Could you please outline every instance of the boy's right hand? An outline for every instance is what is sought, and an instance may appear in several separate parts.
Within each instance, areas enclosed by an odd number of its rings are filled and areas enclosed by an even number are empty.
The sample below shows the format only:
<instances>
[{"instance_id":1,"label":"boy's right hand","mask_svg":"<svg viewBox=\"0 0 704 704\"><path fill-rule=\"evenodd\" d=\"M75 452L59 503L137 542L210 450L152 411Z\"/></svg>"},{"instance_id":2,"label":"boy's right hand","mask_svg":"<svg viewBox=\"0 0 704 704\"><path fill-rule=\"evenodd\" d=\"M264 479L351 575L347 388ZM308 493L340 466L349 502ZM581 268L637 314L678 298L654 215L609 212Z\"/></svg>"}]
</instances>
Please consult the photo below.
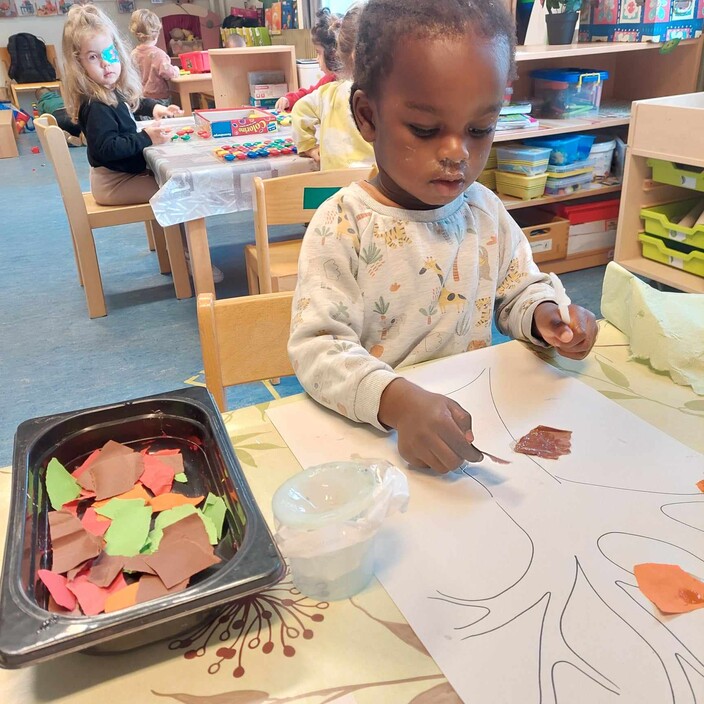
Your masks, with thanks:
<instances>
[{"instance_id":1,"label":"boy's right hand","mask_svg":"<svg viewBox=\"0 0 704 704\"><path fill-rule=\"evenodd\" d=\"M428 467L439 473L446 473L458 468L463 461L480 462L484 456L473 444L472 422L470 414L454 401L442 395L429 392L403 378L397 378L388 385L381 395L378 419L384 426L397 429L399 454L412 466L421 468Z\"/></svg>"},{"instance_id":2,"label":"boy's right hand","mask_svg":"<svg viewBox=\"0 0 704 704\"><path fill-rule=\"evenodd\" d=\"M278 99L275 105L275 110L279 111L283 111L288 110L289 106L289 101L285 96Z\"/></svg>"}]
</instances>

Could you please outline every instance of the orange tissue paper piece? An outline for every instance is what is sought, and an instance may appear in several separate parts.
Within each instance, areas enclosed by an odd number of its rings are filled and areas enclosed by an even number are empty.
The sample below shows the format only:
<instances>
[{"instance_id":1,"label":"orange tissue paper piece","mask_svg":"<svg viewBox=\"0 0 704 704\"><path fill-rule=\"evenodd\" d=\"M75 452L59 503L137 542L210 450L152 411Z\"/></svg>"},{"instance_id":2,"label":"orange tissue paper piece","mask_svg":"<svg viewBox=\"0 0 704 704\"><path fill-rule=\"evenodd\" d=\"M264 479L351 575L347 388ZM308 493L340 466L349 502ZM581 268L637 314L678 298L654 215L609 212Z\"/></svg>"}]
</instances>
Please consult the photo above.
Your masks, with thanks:
<instances>
[{"instance_id":1,"label":"orange tissue paper piece","mask_svg":"<svg viewBox=\"0 0 704 704\"><path fill-rule=\"evenodd\" d=\"M109 595L105 601L104 607L105 613L108 613L132 606L136 603L138 588L139 590L139 582L137 581Z\"/></svg>"},{"instance_id":2,"label":"orange tissue paper piece","mask_svg":"<svg viewBox=\"0 0 704 704\"><path fill-rule=\"evenodd\" d=\"M144 489L142 485L138 483L129 490L114 497L104 499L96 501L92 504L94 508L99 508L107 504L112 498L125 499L142 499L146 504L152 496Z\"/></svg>"},{"instance_id":3,"label":"orange tissue paper piece","mask_svg":"<svg viewBox=\"0 0 704 704\"><path fill-rule=\"evenodd\" d=\"M173 493L164 493L151 498L148 502L152 507L153 513L164 511L185 504L190 504L197 507L204 499L204 496L192 497L188 497L181 494Z\"/></svg>"},{"instance_id":4,"label":"orange tissue paper piece","mask_svg":"<svg viewBox=\"0 0 704 704\"><path fill-rule=\"evenodd\" d=\"M701 492L704 492L704 480L700 480L696 485Z\"/></svg>"},{"instance_id":5,"label":"orange tissue paper piece","mask_svg":"<svg viewBox=\"0 0 704 704\"><path fill-rule=\"evenodd\" d=\"M674 614L687 612L704 607L704 583L686 572L676 565L649 563L645 563L634 566L634 572L640 591L665 614Z\"/></svg>"},{"instance_id":6,"label":"orange tissue paper piece","mask_svg":"<svg viewBox=\"0 0 704 704\"><path fill-rule=\"evenodd\" d=\"M98 536L103 536L111 524L111 519L98 515L92 505L85 510L81 522L82 526L89 532Z\"/></svg>"}]
</instances>

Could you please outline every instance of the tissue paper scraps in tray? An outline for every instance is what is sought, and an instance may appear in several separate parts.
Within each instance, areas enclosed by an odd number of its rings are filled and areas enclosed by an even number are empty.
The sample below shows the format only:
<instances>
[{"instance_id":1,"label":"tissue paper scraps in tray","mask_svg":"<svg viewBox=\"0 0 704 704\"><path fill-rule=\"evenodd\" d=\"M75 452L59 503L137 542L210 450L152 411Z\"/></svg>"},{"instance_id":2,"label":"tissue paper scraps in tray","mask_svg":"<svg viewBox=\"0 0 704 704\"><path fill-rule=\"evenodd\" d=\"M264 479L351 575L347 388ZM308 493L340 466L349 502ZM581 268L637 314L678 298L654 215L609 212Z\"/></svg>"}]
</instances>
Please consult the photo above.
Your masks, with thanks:
<instances>
[{"instance_id":1,"label":"tissue paper scraps in tray","mask_svg":"<svg viewBox=\"0 0 704 704\"><path fill-rule=\"evenodd\" d=\"M539 425L517 441L513 451L518 453L537 456L546 459L556 459L571 452L571 437L572 431L558 429L546 426Z\"/></svg>"},{"instance_id":2,"label":"tissue paper scraps in tray","mask_svg":"<svg viewBox=\"0 0 704 704\"><path fill-rule=\"evenodd\" d=\"M704 583L686 572L676 565L651 563L645 563L634 566L634 573L640 590L660 611L666 614L674 614L687 612L704 607Z\"/></svg>"},{"instance_id":3,"label":"tissue paper scraps in tray","mask_svg":"<svg viewBox=\"0 0 704 704\"><path fill-rule=\"evenodd\" d=\"M51 569L37 570L37 579L48 589L49 607L52 612L91 615L113 611L186 589L192 576L220 562L213 548L223 537L227 507L222 497L213 494L190 496L171 490L178 479L185 490L188 482L180 449L168 449L150 453L146 449L139 452L111 440L92 454L71 473L54 457L47 466L45 482L51 508L48 517L51 546Z\"/></svg>"}]
</instances>

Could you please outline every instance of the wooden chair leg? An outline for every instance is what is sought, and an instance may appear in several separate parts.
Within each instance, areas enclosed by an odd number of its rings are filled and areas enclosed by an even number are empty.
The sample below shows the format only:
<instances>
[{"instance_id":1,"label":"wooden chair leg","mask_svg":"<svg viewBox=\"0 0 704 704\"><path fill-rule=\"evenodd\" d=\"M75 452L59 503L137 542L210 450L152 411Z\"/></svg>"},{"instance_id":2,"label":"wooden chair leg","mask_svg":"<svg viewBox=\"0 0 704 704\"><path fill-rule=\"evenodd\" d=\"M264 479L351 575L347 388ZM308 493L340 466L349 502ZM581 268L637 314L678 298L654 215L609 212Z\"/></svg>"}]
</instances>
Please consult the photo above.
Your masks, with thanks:
<instances>
[{"instance_id":1,"label":"wooden chair leg","mask_svg":"<svg viewBox=\"0 0 704 704\"><path fill-rule=\"evenodd\" d=\"M73 230L75 244L80 266L89 315L90 318L102 317L107 315L105 300L92 230L87 224L85 226L79 225Z\"/></svg>"},{"instance_id":2,"label":"wooden chair leg","mask_svg":"<svg viewBox=\"0 0 704 704\"><path fill-rule=\"evenodd\" d=\"M183 299L192 297L192 289L186 263L182 235L178 225L164 227L164 232L173 281L177 299Z\"/></svg>"},{"instance_id":3,"label":"wooden chair leg","mask_svg":"<svg viewBox=\"0 0 704 704\"><path fill-rule=\"evenodd\" d=\"M259 293L259 281L256 266L256 262L254 261L254 257L250 256L249 252L245 250L245 262L248 291L251 296Z\"/></svg>"},{"instance_id":4,"label":"wooden chair leg","mask_svg":"<svg viewBox=\"0 0 704 704\"><path fill-rule=\"evenodd\" d=\"M155 251L156 245L153 231L150 228L148 223L146 223L147 241L149 251Z\"/></svg>"},{"instance_id":5,"label":"wooden chair leg","mask_svg":"<svg viewBox=\"0 0 704 704\"><path fill-rule=\"evenodd\" d=\"M196 294L209 293L215 294L207 232L204 218L185 222L191 268Z\"/></svg>"},{"instance_id":6,"label":"wooden chair leg","mask_svg":"<svg viewBox=\"0 0 704 704\"><path fill-rule=\"evenodd\" d=\"M157 255L160 271L163 274L169 274L171 272L164 231L155 219L154 220L145 222L145 226L148 234L148 239L151 238L154 243Z\"/></svg>"},{"instance_id":7,"label":"wooden chair leg","mask_svg":"<svg viewBox=\"0 0 704 704\"><path fill-rule=\"evenodd\" d=\"M70 222L69 227L71 236L71 240L77 272L78 281L80 286L83 287L83 280L81 272L80 264L76 244L75 238Z\"/></svg>"}]
</instances>

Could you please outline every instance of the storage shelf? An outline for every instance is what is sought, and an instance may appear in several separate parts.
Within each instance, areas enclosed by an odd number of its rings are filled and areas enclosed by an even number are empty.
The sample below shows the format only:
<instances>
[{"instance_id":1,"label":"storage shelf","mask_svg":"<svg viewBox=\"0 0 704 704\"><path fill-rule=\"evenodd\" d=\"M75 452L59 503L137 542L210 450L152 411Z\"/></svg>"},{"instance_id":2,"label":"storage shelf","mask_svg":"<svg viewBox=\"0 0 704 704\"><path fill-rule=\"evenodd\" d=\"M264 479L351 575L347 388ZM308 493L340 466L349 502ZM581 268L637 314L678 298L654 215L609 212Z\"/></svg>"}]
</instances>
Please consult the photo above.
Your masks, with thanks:
<instances>
[{"instance_id":1,"label":"storage shelf","mask_svg":"<svg viewBox=\"0 0 704 704\"><path fill-rule=\"evenodd\" d=\"M704 157L698 157L693 155L684 159L680 157L673 158L672 153L664 153L641 148L633 148L631 151L632 155L647 158L651 158L668 161L675 161L678 163L699 167L704 169Z\"/></svg>"},{"instance_id":2,"label":"storage shelf","mask_svg":"<svg viewBox=\"0 0 704 704\"><path fill-rule=\"evenodd\" d=\"M504 204L507 210L512 210L529 207L540 206L546 204L564 201L569 201L583 198L611 193L615 193L621 191L621 185L613 185L607 186L597 183L592 183L587 187L569 194L554 196L545 196L528 200L524 200L505 195L499 194L500 198Z\"/></svg>"},{"instance_id":3,"label":"storage shelf","mask_svg":"<svg viewBox=\"0 0 704 704\"><path fill-rule=\"evenodd\" d=\"M621 118L596 117L589 119L541 120L538 129L523 129L497 132L494 139L494 143L516 140L521 140L563 134L628 125L631 118L625 117Z\"/></svg>"},{"instance_id":4,"label":"storage shelf","mask_svg":"<svg viewBox=\"0 0 704 704\"><path fill-rule=\"evenodd\" d=\"M696 293L704 293L704 278L646 258L642 257L627 259L618 259L619 264L633 273L649 278L685 292Z\"/></svg>"},{"instance_id":5,"label":"storage shelf","mask_svg":"<svg viewBox=\"0 0 704 704\"><path fill-rule=\"evenodd\" d=\"M516 60L519 62L567 57L578 59L583 56L600 55L612 53L622 53L638 51L659 51L663 44L648 42L586 42L568 45L544 45L520 46L516 48ZM684 47L699 45L699 39L689 39L681 41L674 51Z\"/></svg>"}]
</instances>

